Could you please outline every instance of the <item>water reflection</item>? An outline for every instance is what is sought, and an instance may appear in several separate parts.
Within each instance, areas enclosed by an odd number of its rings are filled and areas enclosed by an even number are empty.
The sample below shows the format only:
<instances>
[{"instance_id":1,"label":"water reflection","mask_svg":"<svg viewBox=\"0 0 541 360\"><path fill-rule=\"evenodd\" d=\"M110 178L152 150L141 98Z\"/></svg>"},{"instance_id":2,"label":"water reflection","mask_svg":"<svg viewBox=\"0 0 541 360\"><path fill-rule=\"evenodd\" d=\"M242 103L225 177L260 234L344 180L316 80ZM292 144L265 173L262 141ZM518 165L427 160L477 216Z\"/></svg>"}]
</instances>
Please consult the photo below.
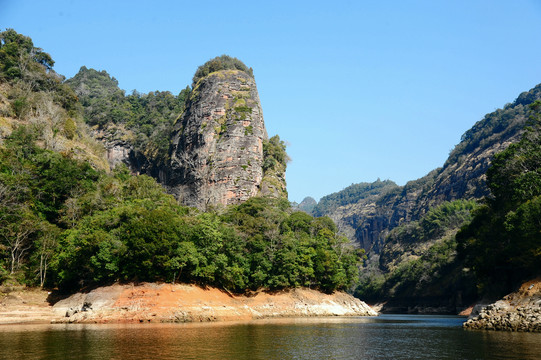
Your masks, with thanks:
<instances>
[{"instance_id":1,"label":"water reflection","mask_svg":"<svg viewBox=\"0 0 541 360\"><path fill-rule=\"evenodd\" d=\"M0 326L0 358L13 359L538 359L541 352L541 334L467 331L460 327L464 319L459 317L409 316L384 315L370 318L323 318L259 320L251 322L189 324L94 325L20 325Z\"/></svg>"}]
</instances>

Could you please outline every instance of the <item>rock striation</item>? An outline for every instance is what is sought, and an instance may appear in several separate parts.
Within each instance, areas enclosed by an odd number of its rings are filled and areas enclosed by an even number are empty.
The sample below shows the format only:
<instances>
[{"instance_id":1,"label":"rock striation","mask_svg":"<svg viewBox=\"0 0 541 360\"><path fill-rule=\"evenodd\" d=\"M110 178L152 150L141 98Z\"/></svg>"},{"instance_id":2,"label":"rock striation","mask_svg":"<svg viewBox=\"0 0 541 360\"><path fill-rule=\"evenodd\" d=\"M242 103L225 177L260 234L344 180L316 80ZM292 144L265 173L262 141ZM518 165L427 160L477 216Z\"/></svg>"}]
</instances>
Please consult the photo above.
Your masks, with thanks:
<instances>
[{"instance_id":1,"label":"rock striation","mask_svg":"<svg viewBox=\"0 0 541 360\"><path fill-rule=\"evenodd\" d=\"M168 188L183 204L204 209L210 205L226 205L239 203L257 195L263 178L263 143L268 140L258 93L254 79L242 70L221 70L209 74L198 81L195 85L185 111L175 126L173 134L170 155L171 161L166 182Z\"/></svg>"},{"instance_id":2,"label":"rock striation","mask_svg":"<svg viewBox=\"0 0 541 360\"><path fill-rule=\"evenodd\" d=\"M524 283L517 292L508 295L502 299L492 304L475 308L470 317L463 325L464 328L471 329L496 330L531 332L541 332L541 278Z\"/></svg>"},{"instance_id":3,"label":"rock striation","mask_svg":"<svg viewBox=\"0 0 541 360\"><path fill-rule=\"evenodd\" d=\"M124 164L127 166L132 166L130 158L134 155L134 150L130 140L134 137L131 132L120 126L111 125L104 129L96 128L91 130L94 138L103 144L106 154L106 158L110 168L112 169L120 164Z\"/></svg>"}]
</instances>

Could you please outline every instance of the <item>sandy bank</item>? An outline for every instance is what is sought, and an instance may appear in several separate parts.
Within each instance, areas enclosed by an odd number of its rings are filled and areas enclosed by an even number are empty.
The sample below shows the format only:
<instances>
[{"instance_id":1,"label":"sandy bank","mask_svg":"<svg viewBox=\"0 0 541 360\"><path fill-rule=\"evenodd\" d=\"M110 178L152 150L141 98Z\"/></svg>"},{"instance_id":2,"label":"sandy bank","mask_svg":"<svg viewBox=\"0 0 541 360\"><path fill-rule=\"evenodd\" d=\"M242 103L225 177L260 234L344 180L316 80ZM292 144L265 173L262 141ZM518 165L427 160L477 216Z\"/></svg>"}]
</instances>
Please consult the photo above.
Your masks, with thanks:
<instances>
[{"instance_id":1,"label":"sandy bank","mask_svg":"<svg viewBox=\"0 0 541 360\"><path fill-rule=\"evenodd\" d=\"M7 292L0 292L0 324L25 323L47 323L56 318L53 308L47 300L49 296L49 292L39 289L24 289L22 287L13 289L1 289Z\"/></svg>"},{"instance_id":2,"label":"sandy bank","mask_svg":"<svg viewBox=\"0 0 541 360\"><path fill-rule=\"evenodd\" d=\"M47 303L47 293L33 290L33 304L28 303L25 292L11 293L0 300L0 324L31 322L80 323L121 323L144 322L187 322L245 320L282 317L339 316L376 316L376 312L363 302L345 293L324 294L311 289L295 289L270 293L258 292L248 296L231 294L216 288L202 288L194 285L176 284L177 285L148 283L139 285L114 285L95 289L87 293L78 293L57 302L52 306Z\"/></svg>"}]
</instances>

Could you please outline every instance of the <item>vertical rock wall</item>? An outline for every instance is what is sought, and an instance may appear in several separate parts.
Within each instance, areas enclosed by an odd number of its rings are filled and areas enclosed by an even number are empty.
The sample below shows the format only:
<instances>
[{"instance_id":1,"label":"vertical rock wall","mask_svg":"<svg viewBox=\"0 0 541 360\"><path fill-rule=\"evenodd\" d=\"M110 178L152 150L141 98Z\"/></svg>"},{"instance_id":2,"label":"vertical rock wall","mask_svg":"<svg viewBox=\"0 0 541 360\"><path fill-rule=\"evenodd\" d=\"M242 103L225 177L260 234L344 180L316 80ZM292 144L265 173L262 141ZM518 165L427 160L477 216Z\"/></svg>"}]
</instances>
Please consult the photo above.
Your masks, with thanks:
<instances>
[{"instance_id":1,"label":"vertical rock wall","mask_svg":"<svg viewBox=\"0 0 541 360\"><path fill-rule=\"evenodd\" d=\"M204 209L210 205L227 205L242 202L258 194L259 186L263 177L263 141L268 140L255 80L245 72L237 70L224 70L212 73L198 81L194 88L186 110L175 126L171 150L171 162L167 182L170 191L184 204Z\"/></svg>"}]
</instances>

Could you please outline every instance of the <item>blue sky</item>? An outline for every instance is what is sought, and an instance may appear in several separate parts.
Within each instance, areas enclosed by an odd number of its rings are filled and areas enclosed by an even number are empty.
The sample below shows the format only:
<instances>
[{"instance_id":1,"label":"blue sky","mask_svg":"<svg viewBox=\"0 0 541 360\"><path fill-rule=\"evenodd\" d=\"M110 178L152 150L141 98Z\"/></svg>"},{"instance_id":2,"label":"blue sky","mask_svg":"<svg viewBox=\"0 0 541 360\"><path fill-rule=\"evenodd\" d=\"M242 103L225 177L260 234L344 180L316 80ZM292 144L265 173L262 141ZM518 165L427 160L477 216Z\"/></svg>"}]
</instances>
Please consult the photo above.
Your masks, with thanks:
<instances>
[{"instance_id":1,"label":"blue sky","mask_svg":"<svg viewBox=\"0 0 541 360\"><path fill-rule=\"evenodd\" d=\"M288 144L288 152L292 160L288 166L287 177L290 200L299 202L307 195L317 199L354 183L390 179L400 184L416 179L442 164L463 133L486 114L514 100L519 94L541 82L541 0L490 1L407 1L214 1L54 1L0 0L0 29L11 28L32 38L35 45L50 53L56 62L55 70L69 78L83 65L107 72L118 79L121 89L143 91L168 90L175 94L188 85L197 67L212 57L223 54L238 57L254 70L269 135L279 134Z\"/></svg>"}]
</instances>

